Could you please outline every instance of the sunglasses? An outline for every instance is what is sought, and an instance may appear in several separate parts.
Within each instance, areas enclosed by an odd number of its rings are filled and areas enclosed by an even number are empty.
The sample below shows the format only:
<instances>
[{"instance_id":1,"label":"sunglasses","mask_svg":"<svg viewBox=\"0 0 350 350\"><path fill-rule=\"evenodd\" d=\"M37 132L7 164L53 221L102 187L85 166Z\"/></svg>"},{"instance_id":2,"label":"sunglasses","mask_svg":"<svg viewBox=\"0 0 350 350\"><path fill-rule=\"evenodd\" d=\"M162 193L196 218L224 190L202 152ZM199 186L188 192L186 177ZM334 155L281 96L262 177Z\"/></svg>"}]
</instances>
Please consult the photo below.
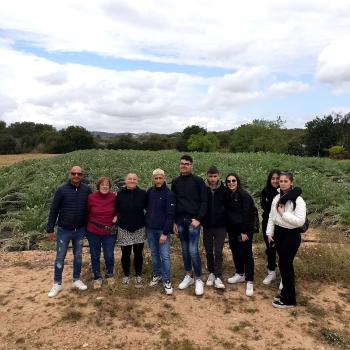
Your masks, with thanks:
<instances>
[{"instance_id":1,"label":"sunglasses","mask_svg":"<svg viewBox=\"0 0 350 350\"><path fill-rule=\"evenodd\" d=\"M81 176L84 175L80 172L71 172L71 175L74 176Z\"/></svg>"},{"instance_id":2,"label":"sunglasses","mask_svg":"<svg viewBox=\"0 0 350 350\"><path fill-rule=\"evenodd\" d=\"M235 183L238 181L235 179L231 179L233 180L228 179L227 181L226 179L226 183Z\"/></svg>"}]
</instances>

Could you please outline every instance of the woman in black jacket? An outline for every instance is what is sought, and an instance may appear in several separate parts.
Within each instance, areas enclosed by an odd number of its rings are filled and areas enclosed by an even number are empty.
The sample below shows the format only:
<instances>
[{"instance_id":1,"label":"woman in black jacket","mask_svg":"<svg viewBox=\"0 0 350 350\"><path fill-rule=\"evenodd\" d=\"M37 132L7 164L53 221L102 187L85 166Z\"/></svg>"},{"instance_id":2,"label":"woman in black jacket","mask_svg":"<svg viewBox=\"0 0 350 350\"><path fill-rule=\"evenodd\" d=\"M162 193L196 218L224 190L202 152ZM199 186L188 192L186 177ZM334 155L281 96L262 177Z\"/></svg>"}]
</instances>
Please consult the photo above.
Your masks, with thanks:
<instances>
[{"instance_id":1,"label":"woman in black jacket","mask_svg":"<svg viewBox=\"0 0 350 350\"><path fill-rule=\"evenodd\" d=\"M267 225L271 209L271 205L274 198L278 193L279 186L279 182L281 171L277 169L274 169L269 172L266 182L266 186L262 191L260 201L261 207L263 211L262 216L262 232L266 247L267 263L267 267L268 271L267 275L263 281L263 284L269 285L276 277L276 249L274 245L270 246L266 233ZM296 187L289 191L287 195L284 199L285 203L289 200L295 201L297 197L301 195L302 191L300 188ZM280 289L282 289L282 284L280 284Z\"/></svg>"},{"instance_id":2,"label":"woman in black jacket","mask_svg":"<svg viewBox=\"0 0 350 350\"><path fill-rule=\"evenodd\" d=\"M117 245L121 245L122 255L121 260L124 276L122 283L129 284L130 262L131 251L133 250L134 254L134 263L136 276L135 279L135 287L141 287L141 276L143 261L143 252L144 242L146 241L145 222L146 196L146 192L138 187L138 179L137 175L133 173L128 173L125 179L126 187L119 191L116 198L116 205L118 221L118 230Z\"/></svg>"},{"instance_id":3,"label":"woman in black jacket","mask_svg":"<svg viewBox=\"0 0 350 350\"><path fill-rule=\"evenodd\" d=\"M252 242L254 230L254 225L255 221L254 217L255 207L253 200L249 193L242 189L240 180L237 174L231 172L226 178L225 182L228 189L227 195L225 201L225 205L227 213L227 226L230 248L232 252L236 272L234 276L227 279L228 283L238 283L246 281L246 296L253 296L254 262L252 248Z\"/></svg>"}]
</instances>

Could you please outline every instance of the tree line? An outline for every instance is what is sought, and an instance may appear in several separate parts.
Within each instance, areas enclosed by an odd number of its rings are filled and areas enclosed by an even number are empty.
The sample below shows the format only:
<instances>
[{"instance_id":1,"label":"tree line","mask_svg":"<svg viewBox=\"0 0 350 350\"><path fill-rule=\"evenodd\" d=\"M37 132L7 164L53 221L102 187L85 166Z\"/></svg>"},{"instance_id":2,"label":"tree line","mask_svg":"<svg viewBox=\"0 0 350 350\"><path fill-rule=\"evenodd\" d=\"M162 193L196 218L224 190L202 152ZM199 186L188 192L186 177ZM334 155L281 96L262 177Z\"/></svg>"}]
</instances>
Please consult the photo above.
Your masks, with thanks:
<instances>
[{"instance_id":1,"label":"tree line","mask_svg":"<svg viewBox=\"0 0 350 350\"><path fill-rule=\"evenodd\" d=\"M38 124L30 122L17 122L7 126L5 122L0 121L0 154L7 154L31 152L54 153L65 153L80 149L102 148L111 149L128 149L155 150L176 149L183 152L190 151L211 152L215 151L230 152L265 152L280 153L303 156L329 156L335 158L350 158L350 113L344 115L340 114L332 114L316 118L306 123L304 129L288 129L284 127L284 122L280 117L273 121L256 119L235 129L218 132L209 132L205 129L196 125L188 126L181 132L168 135L154 134L122 134L110 138L95 136L84 128L79 126L70 126L65 129L57 130L49 124Z\"/></svg>"}]
</instances>

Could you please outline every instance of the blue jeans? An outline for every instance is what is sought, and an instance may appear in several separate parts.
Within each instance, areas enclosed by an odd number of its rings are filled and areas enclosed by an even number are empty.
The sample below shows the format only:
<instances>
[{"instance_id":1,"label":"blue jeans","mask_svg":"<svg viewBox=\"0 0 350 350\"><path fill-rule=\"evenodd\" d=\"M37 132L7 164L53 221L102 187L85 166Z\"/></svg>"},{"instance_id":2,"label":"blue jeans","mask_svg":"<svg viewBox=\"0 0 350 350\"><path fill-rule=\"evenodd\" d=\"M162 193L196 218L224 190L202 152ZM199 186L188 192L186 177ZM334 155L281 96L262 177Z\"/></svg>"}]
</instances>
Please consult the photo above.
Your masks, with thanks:
<instances>
[{"instance_id":1,"label":"blue jeans","mask_svg":"<svg viewBox=\"0 0 350 350\"><path fill-rule=\"evenodd\" d=\"M168 235L166 240L164 244L159 244L159 240L162 233L161 230L146 229L148 243L151 251L152 262L153 274L157 276L161 276L164 283L170 281L170 234Z\"/></svg>"},{"instance_id":2,"label":"blue jeans","mask_svg":"<svg viewBox=\"0 0 350 350\"><path fill-rule=\"evenodd\" d=\"M56 246L56 256L54 270L54 283L62 284L62 274L64 266L64 262L65 258L68 248L70 240L72 241L73 253L73 281L81 279L80 278L82 263L82 254L83 240L85 233L85 227L80 228L75 230L69 230L58 227L57 231Z\"/></svg>"},{"instance_id":3,"label":"blue jeans","mask_svg":"<svg viewBox=\"0 0 350 350\"><path fill-rule=\"evenodd\" d=\"M196 228L193 227L190 219L185 219L182 221L176 223L182 247L183 262L184 266L185 272L190 273L192 270L192 266L193 264L194 273L196 278L200 278L202 273L201 272L201 261L199 253L198 246L200 235L200 225Z\"/></svg>"},{"instance_id":4,"label":"blue jeans","mask_svg":"<svg viewBox=\"0 0 350 350\"><path fill-rule=\"evenodd\" d=\"M89 243L90 254L91 258L92 271L94 275L94 280L101 278L100 271L100 262L101 248L102 246L105 263L105 277L108 278L113 276L114 268L114 250L117 234L100 235L89 232L85 233Z\"/></svg>"}]
</instances>

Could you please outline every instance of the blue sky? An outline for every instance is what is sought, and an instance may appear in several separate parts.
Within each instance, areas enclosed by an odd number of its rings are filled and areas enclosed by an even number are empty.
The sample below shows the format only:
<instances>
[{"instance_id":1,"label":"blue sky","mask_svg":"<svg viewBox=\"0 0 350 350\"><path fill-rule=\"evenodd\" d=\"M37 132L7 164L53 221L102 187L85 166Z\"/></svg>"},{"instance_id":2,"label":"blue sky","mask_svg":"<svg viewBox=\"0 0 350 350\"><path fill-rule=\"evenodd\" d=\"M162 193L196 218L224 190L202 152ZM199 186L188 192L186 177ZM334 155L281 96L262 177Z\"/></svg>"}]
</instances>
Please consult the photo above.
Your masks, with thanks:
<instances>
[{"instance_id":1,"label":"blue sky","mask_svg":"<svg viewBox=\"0 0 350 350\"><path fill-rule=\"evenodd\" d=\"M168 133L181 130L191 124L201 125L209 130L221 130L230 129L257 118L274 119L280 115L286 122L286 127L302 127L311 119L334 112L350 112L350 0L327 1L323 0L266 1L248 0L244 2L193 0L173 2L169 1L140 0L136 3L124 1L51 1L35 0L28 2L14 0L0 5L0 118L8 124L18 121L30 121L51 124L60 129L70 125L80 125L92 130L115 132L157 132Z\"/></svg>"}]
</instances>

